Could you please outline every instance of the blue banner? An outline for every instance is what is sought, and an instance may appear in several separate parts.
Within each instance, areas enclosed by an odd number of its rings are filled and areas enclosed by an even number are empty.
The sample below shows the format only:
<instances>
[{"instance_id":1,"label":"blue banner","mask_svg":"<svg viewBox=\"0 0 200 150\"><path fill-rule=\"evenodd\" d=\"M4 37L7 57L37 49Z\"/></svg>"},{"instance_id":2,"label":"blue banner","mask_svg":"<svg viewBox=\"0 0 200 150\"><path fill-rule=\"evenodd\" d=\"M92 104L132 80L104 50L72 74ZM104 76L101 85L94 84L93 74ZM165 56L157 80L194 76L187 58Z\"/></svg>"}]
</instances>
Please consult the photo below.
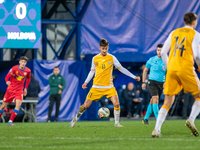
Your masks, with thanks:
<instances>
[{"instance_id":1,"label":"blue banner","mask_svg":"<svg viewBox=\"0 0 200 150\"><path fill-rule=\"evenodd\" d=\"M198 0L183 1L177 0L172 1L160 0L111 0L92 0L82 20L81 35L81 44L82 54L95 54L99 53L99 42L101 38L107 39L109 43L109 52L117 57L119 61L130 62L144 62L148 60L152 56L156 55L156 49L157 45L164 42L171 31L177 28L184 26L183 17L184 14L189 11L193 12L200 16L200 1ZM195 30L200 31L200 25L199 24ZM198 19L198 25L200 22Z\"/></svg>"},{"instance_id":2,"label":"blue banner","mask_svg":"<svg viewBox=\"0 0 200 150\"><path fill-rule=\"evenodd\" d=\"M53 74L53 69L55 66L59 66L60 70L60 74L65 77L66 83L66 87L63 92L62 94L62 98L60 107L60 111L58 121L69 121L73 119L73 118L76 114L77 113L80 106L85 100L86 94L84 90L82 88L82 84L84 83L85 77L85 63L80 61L57 61L59 60L53 61L54 60L50 61L34 61L33 65L34 67L34 73L35 79L39 81L40 85L41 91L39 95L39 100L36 108L37 116L37 120L38 122L42 122L47 121L48 110L49 106L49 91L50 87L48 83L48 80L49 76ZM55 116L55 104L52 113L52 117L54 118ZM86 118L83 115L82 119ZM84 115L87 116L87 114Z\"/></svg>"}]
</instances>

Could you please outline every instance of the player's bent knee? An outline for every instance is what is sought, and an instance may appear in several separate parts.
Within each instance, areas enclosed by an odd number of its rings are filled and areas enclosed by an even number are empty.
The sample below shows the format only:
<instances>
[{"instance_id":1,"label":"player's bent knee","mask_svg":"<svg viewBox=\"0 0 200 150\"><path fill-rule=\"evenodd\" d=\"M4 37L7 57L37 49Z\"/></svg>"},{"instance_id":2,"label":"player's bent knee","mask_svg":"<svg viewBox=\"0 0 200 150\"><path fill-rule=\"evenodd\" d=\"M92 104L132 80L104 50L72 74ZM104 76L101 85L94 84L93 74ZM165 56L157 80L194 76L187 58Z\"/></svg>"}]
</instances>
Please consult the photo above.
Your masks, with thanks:
<instances>
[{"instance_id":1,"label":"player's bent knee","mask_svg":"<svg viewBox=\"0 0 200 150\"><path fill-rule=\"evenodd\" d=\"M119 108L120 104L119 103L115 103L114 105L113 103L114 107Z\"/></svg>"}]
</instances>

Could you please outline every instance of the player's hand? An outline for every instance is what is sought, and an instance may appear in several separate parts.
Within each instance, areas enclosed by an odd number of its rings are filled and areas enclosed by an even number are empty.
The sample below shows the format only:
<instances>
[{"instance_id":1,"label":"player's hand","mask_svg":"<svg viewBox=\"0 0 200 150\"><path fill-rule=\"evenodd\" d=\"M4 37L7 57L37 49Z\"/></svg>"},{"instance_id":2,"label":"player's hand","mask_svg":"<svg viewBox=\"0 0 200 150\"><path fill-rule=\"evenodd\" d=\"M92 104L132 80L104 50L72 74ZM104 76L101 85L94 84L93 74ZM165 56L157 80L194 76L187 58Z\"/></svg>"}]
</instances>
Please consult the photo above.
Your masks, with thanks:
<instances>
[{"instance_id":1,"label":"player's hand","mask_svg":"<svg viewBox=\"0 0 200 150\"><path fill-rule=\"evenodd\" d=\"M25 87L23 94L25 97L27 94L27 89Z\"/></svg>"},{"instance_id":2,"label":"player's hand","mask_svg":"<svg viewBox=\"0 0 200 150\"><path fill-rule=\"evenodd\" d=\"M145 90L146 88L146 83L142 83L142 90Z\"/></svg>"},{"instance_id":3,"label":"player's hand","mask_svg":"<svg viewBox=\"0 0 200 150\"><path fill-rule=\"evenodd\" d=\"M62 85L58 85L58 86L61 90L63 86Z\"/></svg>"},{"instance_id":4,"label":"player's hand","mask_svg":"<svg viewBox=\"0 0 200 150\"><path fill-rule=\"evenodd\" d=\"M9 85L12 83L9 81L7 81L6 84Z\"/></svg>"},{"instance_id":5,"label":"player's hand","mask_svg":"<svg viewBox=\"0 0 200 150\"><path fill-rule=\"evenodd\" d=\"M138 76L136 76L135 79L136 80L139 82L140 81L140 77Z\"/></svg>"},{"instance_id":6,"label":"player's hand","mask_svg":"<svg viewBox=\"0 0 200 150\"><path fill-rule=\"evenodd\" d=\"M83 89L86 89L87 87L87 83L84 83L82 86Z\"/></svg>"},{"instance_id":7,"label":"player's hand","mask_svg":"<svg viewBox=\"0 0 200 150\"><path fill-rule=\"evenodd\" d=\"M138 102L139 101L136 97L135 99L134 97L133 102Z\"/></svg>"},{"instance_id":8,"label":"player's hand","mask_svg":"<svg viewBox=\"0 0 200 150\"><path fill-rule=\"evenodd\" d=\"M58 94L62 94L62 90L60 90L59 89Z\"/></svg>"}]
</instances>

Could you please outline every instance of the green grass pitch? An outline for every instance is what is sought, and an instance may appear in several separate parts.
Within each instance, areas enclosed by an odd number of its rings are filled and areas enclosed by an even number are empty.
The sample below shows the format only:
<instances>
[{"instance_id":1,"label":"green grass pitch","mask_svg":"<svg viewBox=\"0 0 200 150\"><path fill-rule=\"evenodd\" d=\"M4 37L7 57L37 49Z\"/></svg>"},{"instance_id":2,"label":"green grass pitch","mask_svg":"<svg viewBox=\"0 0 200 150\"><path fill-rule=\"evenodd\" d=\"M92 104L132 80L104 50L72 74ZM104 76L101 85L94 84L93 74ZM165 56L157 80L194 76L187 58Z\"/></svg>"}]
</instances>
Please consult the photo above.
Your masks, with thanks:
<instances>
[{"instance_id":1,"label":"green grass pitch","mask_svg":"<svg viewBox=\"0 0 200 150\"><path fill-rule=\"evenodd\" d=\"M5 123L0 123L0 150L9 149L20 149L18 150L27 149L55 149L78 150L111 150L144 150L157 150L159 149L164 150L173 149L171 150L178 149L182 150L185 149L189 149L193 150L196 149L200 149L199 143L200 141L200 137L195 137L190 134L190 130L185 126L185 120L166 120L163 125L162 130L162 138L151 138L151 133L154 129L155 121L150 121L150 125L143 125L141 121L131 121L123 121L119 122L125 127L123 128L114 128L114 121L82 121L78 122L74 128L69 128L69 122L45 123L16 123L16 126L9 126ZM195 123L197 128L200 129L200 120L196 120Z\"/></svg>"}]
</instances>

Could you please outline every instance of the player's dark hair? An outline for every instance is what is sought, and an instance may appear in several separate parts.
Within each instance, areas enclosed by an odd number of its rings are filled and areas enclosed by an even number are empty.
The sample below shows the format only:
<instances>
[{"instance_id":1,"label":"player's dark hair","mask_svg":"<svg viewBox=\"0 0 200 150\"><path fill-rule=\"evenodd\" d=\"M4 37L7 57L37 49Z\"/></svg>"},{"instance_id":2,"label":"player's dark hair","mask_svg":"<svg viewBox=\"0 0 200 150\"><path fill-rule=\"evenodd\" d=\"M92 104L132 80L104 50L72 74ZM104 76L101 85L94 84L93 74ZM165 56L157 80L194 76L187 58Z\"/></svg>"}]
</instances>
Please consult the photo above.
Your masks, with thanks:
<instances>
[{"instance_id":1,"label":"player's dark hair","mask_svg":"<svg viewBox=\"0 0 200 150\"><path fill-rule=\"evenodd\" d=\"M57 68L59 69L59 67L57 66L55 67L54 68L54 69Z\"/></svg>"},{"instance_id":2,"label":"player's dark hair","mask_svg":"<svg viewBox=\"0 0 200 150\"><path fill-rule=\"evenodd\" d=\"M107 40L105 39L101 39L100 42L100 46L107 47L105 46L109 46L109 44Z\"/></svg>"},{"instance_id":3,"label":"player's dark hair","mask_svg":"<svg viewBox=\"0 0 200 150\"><path fill-rule=\"evenodd\" d=\"M162 48L163 46L163 44L159 44L158 43L157 48Z\"/></svg>"},{"instance_id":4,"label":"player's dark hair","mask_svg":"<svg viewBox=\"0 0 200 150\"><path fill-rule=\"evenodd\" d=\"M187 24L191 25L194 20L197 20L197 15L196 14L191 12L187 12L184 16L184 21L187 26Z\"/></svg>"},{"instance_id":5,"label":"player's dark hair","mask_svg":"<svg viewBox=\"0 0 200 150\"><path fill-rule=\"evenodd\" d=\"M29 59L25 56L21 56L19 60L23 60L28 61Z\"/></svg>"}]
</instances>

